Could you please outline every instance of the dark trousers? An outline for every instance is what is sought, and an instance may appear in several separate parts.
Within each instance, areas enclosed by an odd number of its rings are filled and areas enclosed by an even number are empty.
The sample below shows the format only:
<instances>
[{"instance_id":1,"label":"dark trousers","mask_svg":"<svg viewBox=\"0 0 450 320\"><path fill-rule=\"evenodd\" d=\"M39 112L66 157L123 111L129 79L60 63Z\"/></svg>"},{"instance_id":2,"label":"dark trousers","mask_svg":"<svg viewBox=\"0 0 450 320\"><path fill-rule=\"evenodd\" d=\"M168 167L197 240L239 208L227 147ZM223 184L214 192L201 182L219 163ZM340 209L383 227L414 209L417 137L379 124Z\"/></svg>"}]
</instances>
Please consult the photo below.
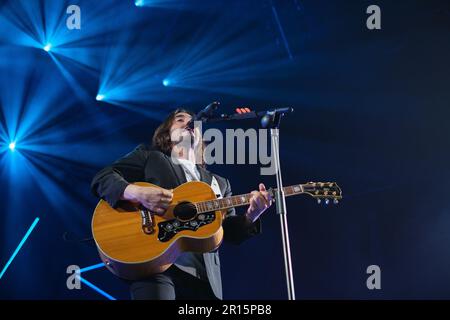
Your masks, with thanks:
<instances>
[{"instance_id":1,"label":"dark trousers","mask_svg":"<svg viewBox=\"0 0 450 320\"><path fill-rule=\"evenodd\" d=\"M130 283L130 288L131 298L134 300L217 300L211 288L209 282L201 280L187 273L172 265L168 270L163 273L157 274L147 279L138 281L134 281Z\"/></svg>"}]
</instances>

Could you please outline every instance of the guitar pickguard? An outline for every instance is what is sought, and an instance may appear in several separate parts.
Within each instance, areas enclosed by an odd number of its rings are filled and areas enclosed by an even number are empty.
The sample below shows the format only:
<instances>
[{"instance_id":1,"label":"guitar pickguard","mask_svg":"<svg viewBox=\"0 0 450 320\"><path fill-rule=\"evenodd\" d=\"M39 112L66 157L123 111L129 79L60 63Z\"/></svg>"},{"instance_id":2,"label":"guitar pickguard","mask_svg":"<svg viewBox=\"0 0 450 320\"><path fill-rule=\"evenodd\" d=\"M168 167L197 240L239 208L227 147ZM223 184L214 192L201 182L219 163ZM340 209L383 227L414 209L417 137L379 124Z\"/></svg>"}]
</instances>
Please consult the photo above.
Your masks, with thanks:
<instances>
[{"instance_id":1,"label":"guitar pickguard","mask_svg":"<svg viewBox=\"0 0 450 320\"><path fill-rule=\"evenodd\" d=\"M162 242L166 242L173 238L179 232L187 230L196 231L203 226L211 223L215 220L216 216L214 212L210 212L208 213L202 213L197 215L194 219L187 221L182 221L178 219L173 219L158 223L159 231L158 236L158 240Z\"/></svg>"}]
</instances>

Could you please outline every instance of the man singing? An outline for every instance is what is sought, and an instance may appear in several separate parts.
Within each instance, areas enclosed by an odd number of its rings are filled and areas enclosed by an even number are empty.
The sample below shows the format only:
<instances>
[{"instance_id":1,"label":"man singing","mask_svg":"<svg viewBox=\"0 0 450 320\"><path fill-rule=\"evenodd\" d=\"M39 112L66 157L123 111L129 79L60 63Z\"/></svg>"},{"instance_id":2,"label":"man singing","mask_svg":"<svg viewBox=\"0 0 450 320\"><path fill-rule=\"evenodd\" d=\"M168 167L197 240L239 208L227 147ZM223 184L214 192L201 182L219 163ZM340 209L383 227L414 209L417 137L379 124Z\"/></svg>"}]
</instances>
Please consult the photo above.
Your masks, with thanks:
<instances>
[{"instance_id":1,"label":"man singing","mask_svg":"<svg viewBox=\"0 0 450 320\"><path fill-rule=\"evenodd\" d=\"M189 125L193 118L193 113L183 109L178 109L171 113L155 131L151 144L141 144L133 151L97 173L92 182L91 187L94 194L108 202L113 207L117 207L121 201L130 201L137 202L157 214L163 215L172 199L172 189L188 181L202 181L208 184L217 195L225 197L232 196L229 180L207 171L203 164L203 153L200 154L200 164L195 158L202 143L201 132L191 129ZM130 290L132 299L154 299L163 300L186 299L222 299L222 290L219 255L217 249L213 252L203 253L186 252L180 255L173 265L166 271L138 281L130 281ZM264 185L259 183L259 191L253 191L249 206L245 214L237 215L234 208L229 209L223 223L224 241L238 244L261 232L260 216L271 204L272 200ZM138 181L149 182L162 188L136 186L132 184ZM192 139L192 143L186 144L177 143L187 138Z\"/></svg>"}]
</instances>

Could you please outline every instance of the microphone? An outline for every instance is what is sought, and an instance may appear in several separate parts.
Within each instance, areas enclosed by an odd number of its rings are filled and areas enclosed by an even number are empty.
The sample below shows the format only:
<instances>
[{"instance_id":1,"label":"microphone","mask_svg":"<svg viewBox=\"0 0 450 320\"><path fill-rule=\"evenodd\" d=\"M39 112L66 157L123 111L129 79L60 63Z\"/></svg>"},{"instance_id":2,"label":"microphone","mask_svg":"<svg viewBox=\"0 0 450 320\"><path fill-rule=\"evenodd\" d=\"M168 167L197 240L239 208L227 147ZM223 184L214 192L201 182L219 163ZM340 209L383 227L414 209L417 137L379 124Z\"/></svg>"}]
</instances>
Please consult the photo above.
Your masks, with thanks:
<instances>
[{"instance_id":1,"label":"microphone","mask_svg":"<svg viewBox=\"0 0 450 320\"><path fill-rule=\"evenodd\" d=\"M219 107L220 103L221 102L213 102L211 103L199 112L196 115L194 120L197 121L206 121L211 118L215 110Z\"/></svg>"},{"instance_id":2,"label":"microphone","mask_svg":"<svg viewBox=\"0 0 450 320\"><path fill-rule=\"evenodd\" d=\"M192 117L192 119L188 122L187 126L191 131L194 130L194 122L197 121L201 121L205 122L211 119L215 110L219 107L220 103L221 102L212 102L207 106Z\"/></svg>"},{"instance_id":3,"label":"microphone","mask_svg":"<svg viewBox=\"0 0 450 320\"><path fill-rule=\"evenodd\" d=\"M264 112L265 113L261 119L261 124L263 128L278 128L280 124L280 121L281 117L285 115L294 111L295 110L291 107L288 107L284 108L279 108Z\"/></svg>"},{"instance_id":4,"label":"microphone","mask_svg":"<svg viewBox=\"0 0 450 320\"><path fill-rule=\"evenodd\" d=\"M286 107L284 108L279 108L272 110L266 112L269 114L273 114L275 113L284 114L293 112L295 110L291 107Z\"/></svg>"},{"instance_id":5,"label":"microphone","mask_svg":"<svg viewBox=\"0 0 450 320\"><path fill-rule=\"evenodd\" d=\"M195 115L187 125L187 128L194 130L194 121L211 122L215 122L235 120L240 120L261 118L261 122L264 128L274 123L274 121L279 122L280 117L293 112L294 108L290 107L280 108L264 111L252 111L248 108L236 108L236 113L231 115L223 114L217 117L213 116L214 111L220 106L220 102L213 102L210 104Z\"/></svg>"}]
</instances>

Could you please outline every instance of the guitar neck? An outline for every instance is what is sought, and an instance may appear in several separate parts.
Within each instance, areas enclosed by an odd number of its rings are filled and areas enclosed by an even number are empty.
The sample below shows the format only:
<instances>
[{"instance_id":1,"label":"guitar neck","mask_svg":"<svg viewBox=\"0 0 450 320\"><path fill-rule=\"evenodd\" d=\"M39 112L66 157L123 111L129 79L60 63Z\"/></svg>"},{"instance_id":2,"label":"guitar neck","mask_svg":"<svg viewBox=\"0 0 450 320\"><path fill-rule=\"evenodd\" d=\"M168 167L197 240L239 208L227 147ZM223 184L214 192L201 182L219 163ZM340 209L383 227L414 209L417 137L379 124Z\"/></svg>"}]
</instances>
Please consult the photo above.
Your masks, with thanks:
<instances>
[{"instance_id":1,"label":"guitar neck","mask_svg":"<svg viewBox=\"0 0 450 320\"><path fill-rule=\"evenodd\" d=\"M224 198L205 201L195 203L198 213L203 213L218 210L222 210L230 208L248 205L252 196L251 192L246 194L243 194ZM285 196L290 196L294 195L303 194L305 189L303 184L297 184L299 185L294 185L283 188ZM274 195L277 190L276 188L267 190Z\"/></svg>"}]
</instances>

